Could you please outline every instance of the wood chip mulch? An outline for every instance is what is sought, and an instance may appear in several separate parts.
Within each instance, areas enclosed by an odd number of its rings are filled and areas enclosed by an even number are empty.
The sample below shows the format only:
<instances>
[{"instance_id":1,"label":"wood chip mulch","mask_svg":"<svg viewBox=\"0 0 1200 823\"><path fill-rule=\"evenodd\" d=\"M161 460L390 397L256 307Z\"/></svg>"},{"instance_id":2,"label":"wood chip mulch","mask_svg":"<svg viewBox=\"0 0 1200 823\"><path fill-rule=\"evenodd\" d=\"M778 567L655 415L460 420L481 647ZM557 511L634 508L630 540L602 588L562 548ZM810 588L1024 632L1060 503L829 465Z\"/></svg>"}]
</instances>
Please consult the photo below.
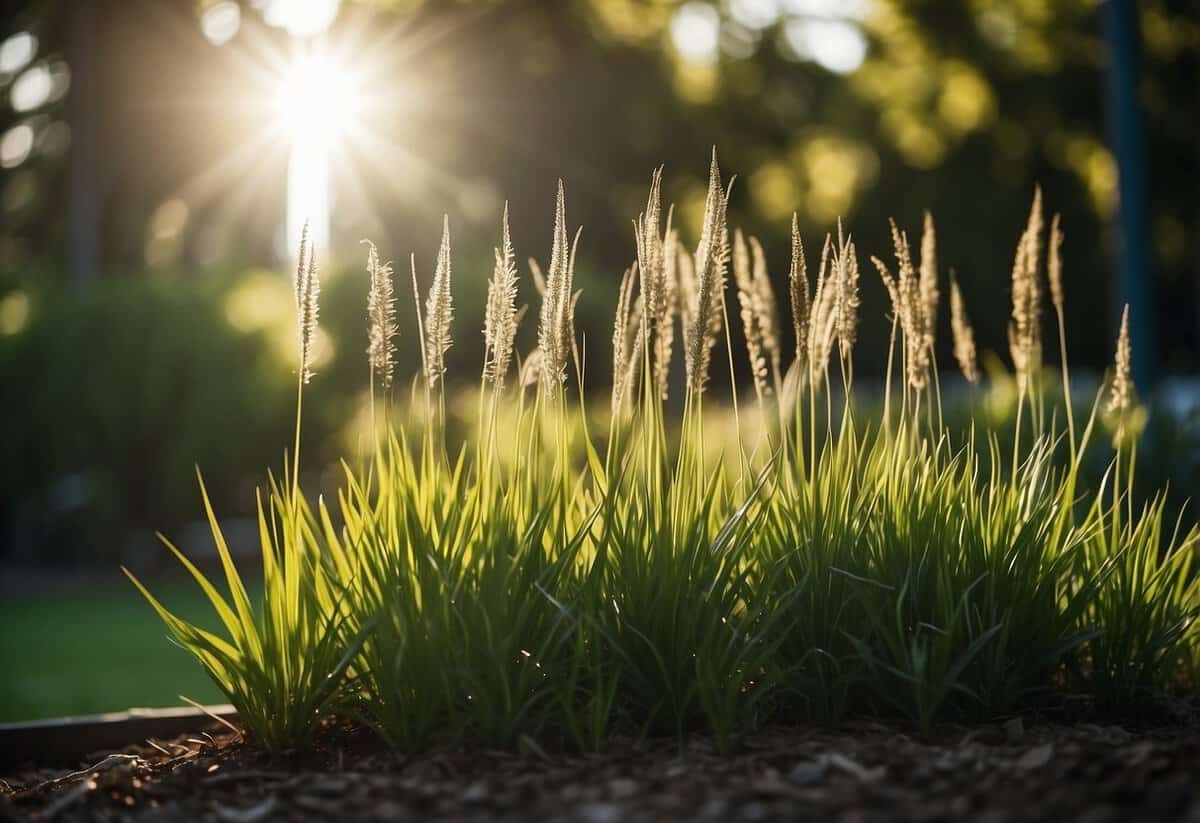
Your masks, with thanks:
<instances>
[{"instance_id":1,"label":"wood chip mulch","mask_svg":"<svg viewBox=\"0 0 1200 823\"><path fill-rule=\"evenodd\" d=\"M928 742L905 730L875 724L773 729L746 740L732 753L718 754L707 739L615 743L601 755L549 752L531 743L515 753L451 747L412 757L388 753L363 731L330 730L316 752L300 757L269 759L227 732L214 731L169 741L151 741L118 753L100 754L74 769L30 769L0 781L0 820L173 820L255 823L268 820L322 821L515 821L609 823L617 821L940 820L1007 821L1089 821L1179 820L1200 823L1200 726L1193 720L1135 733L1115 725L1031 723L1015 719L1004 724L941 730Z\"/></svg>"}]
</instances>

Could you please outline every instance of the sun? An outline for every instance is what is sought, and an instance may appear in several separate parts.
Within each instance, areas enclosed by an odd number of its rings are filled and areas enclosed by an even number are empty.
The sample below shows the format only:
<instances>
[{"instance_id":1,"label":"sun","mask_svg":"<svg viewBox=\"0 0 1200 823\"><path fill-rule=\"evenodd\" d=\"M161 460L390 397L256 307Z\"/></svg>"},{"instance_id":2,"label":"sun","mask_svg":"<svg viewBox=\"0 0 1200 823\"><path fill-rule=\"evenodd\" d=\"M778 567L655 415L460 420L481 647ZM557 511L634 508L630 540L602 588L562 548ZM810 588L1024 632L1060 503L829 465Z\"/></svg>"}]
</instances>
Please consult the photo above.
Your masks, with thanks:
<instances>
[{"instance_id":1,"label":"sun","mask_svg":"<svg viewBox=\"0 0 1200 823\"><path fill-rule=\"evenodd\" d=\"M213 201L224 201L218 218L224 231L235 232L242 220L252 220L255 205L278 190L278 158L286 157L285 220L271 241L276 255L294 262L304 224L323 258L357 247L332 229L333 217L382 232L386 224L379 204L401 201L423 210L432 196L458 192L465 182L437 160L441 148L429 145L439 137L421 125L428 117L447 122L446 101L453 101L463 130L479 129L459 69L464 61L429 62L429 55L443 55L456 36L482 19L478 13L464 14L435 25L419 17L394 20L386 26L372 25L378 18L367 13L349 16L337 30L310 31L310 23L286 15L307 13L309 0L269 0L270 13L243 21L237 3L223 0L206 12L209 39L226 53L231 70L205 102L216 110L228 107L231 118L214 118L214 126L238 135L228 150L184 183L173 196L198 209ZM287 29L287 37L272 29L277 25Z\"/></svg>"},{"instance_id":2,"label":"sun","mask_svg":"<svg viewBox=\"0 0 1200 823\"><path fill-rule=\"evenodd\" d=\"M274 102L279 125L293 143L313 139L331 144L338 139L361 131L360 119L364 103L364 96L361 84L354 73L326 53L301 54L282 72Z\"/></svg>"},{"instance_id":3,"label":"sun","mask_svg":"<svg viewBox=\"0 0 1200 823\"><path fill-rule=\"evenodd\" d=\"M289 143L287 230L287 242L290 249L297 249L303 228L307 223L314 245L327 248L330 238L330 169L333 157L342 141L362 135L364 98L361 82L352 71L328 54L315 52L297 54L280 74L273 100L277 126Z\"/></svg>"}]
</instances>

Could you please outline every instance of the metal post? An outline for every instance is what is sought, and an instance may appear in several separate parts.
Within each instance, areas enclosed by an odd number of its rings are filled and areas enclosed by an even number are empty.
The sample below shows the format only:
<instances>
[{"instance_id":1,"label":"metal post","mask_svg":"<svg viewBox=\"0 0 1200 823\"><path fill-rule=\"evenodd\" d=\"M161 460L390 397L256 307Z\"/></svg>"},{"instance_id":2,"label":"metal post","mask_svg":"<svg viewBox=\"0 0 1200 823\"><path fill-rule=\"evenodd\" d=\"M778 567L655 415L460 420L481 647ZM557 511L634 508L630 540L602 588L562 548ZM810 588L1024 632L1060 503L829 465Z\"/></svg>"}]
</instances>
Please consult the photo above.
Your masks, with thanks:
<instances>
[{"instance_id":1,"label":"metal post","mask_svg":"<svg viewBox=\"0 0 1200 823\"><path fill-rule=\"evenodd\" d=\"M1105 76L1106 114L1109 143L1117 161L1119 202L1116 226L1117 298L1113 316L1118 316L1121 304L1129 304L1134 379L1141 396L1149 396L1154 386L1157 351L1149 253L1148 183L1140 107L1138 99L1139 27L1135 0L1105 0L1101 12L1103 29L1109 52Z\"/></svg>"}]
</instances>

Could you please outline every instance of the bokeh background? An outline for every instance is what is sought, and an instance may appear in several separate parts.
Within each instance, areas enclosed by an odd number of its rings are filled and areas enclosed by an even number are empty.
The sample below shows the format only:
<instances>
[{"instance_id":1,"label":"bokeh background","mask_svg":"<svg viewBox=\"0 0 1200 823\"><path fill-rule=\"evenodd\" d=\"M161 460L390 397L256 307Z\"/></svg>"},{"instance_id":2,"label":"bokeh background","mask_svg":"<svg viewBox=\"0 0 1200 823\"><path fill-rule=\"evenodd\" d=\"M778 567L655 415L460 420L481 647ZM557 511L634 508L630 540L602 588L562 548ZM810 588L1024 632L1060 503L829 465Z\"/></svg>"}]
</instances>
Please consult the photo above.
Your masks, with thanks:
<instances>
[{"instance_id":1,"label":"bokeh background","mask_svg":"<svg viewBox=\"0 0 1200 823\"><path fill-rule=\"evenodd\" d=\"M1200 346L1200 3L1195 0L494 0L48 0L6 4L0 15L0 387L0 720L174 702L179 690L203 701L216 698L182 653L167 646L147 609L118 575L121 562L149 575L170 569L156 530L203 556L208 550L192 471L198 464L231 531L242 529L267 466L279 465L292 426L295 354L289 267L300 220L313 219L323 270L322 330L315 383L306 396L306 472L320 483L354 441L365 408L363 237L398 262L401 317L409 316L408 255L427 284L444 213L451 223L457 315L450 374L470 386L481 364L481 308L503 204L509 202L518 257L548 258L556 178L566 181L568 223L581 226L579 323L593 386L603 388L617 282L635 253L631 225L659 164L685 240L695 242L712 145L726 173L737 173L729 220L764 239L776 283L786 280L789 220L795 211L811 255L840 216L866 254L888 255L888 217L916 233L926 207L937 221L941 270L958 272L982 347L1005 357L1009 268L1036 183L1066 229L1067 323L1074 367L1098 379L1110 360L1120 305L1131 302L1139 395L1151 405L1149 473L1184 499L1200 489L1200 429L1196 414ZM882 375L886 356L885 294L867 270L857 374L867 382ZM402 323L398 372L407 376L418 364L412 328ZM181 582L173 600L185 611L202 606ZM537 305L527 277L521 300ZM518 348L533 348L532 323Z\"/></svg>"}]
</instances>

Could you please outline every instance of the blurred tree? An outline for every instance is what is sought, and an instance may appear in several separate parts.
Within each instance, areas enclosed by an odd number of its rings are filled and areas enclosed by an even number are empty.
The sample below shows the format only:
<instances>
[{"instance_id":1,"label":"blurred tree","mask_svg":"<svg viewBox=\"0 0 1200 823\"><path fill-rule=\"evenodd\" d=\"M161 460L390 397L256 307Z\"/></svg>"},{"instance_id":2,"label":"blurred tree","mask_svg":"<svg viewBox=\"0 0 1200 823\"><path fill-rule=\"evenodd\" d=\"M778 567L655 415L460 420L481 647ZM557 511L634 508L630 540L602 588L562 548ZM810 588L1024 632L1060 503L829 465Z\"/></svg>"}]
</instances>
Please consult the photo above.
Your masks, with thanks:
<instances>
[{"instance_id":1,"label":"blurred tree","mask_svg":"<svg viewBox=\"0 0 1200 823\"><path fill-rule=\"evenodd\" d=\"M321 250L328 286L322 318L331 341L309 414L326 435L353 414L364 380L360 238L368 235L401 264L414 251L419 279L429 282L443 212L452 220L457 316L449 374L469 380L481 362L480 309L503 204L509 202L518 257L548 257L555 178L566 180L568 223L584 226L578 281L585 291L577 325L588 346L590 385L601 386L617 278L635 254L631 228L653 168L666 163L665 190L686 240L695 243L709 151L717 143L724 173L737 173L730 220L764 240L777 286L785 281L790 213L796 209L811 256L840 215L865 255L889 255L888 216L916 233L925 207L937 218L941 266L958 271L982 347L1005 352L1010 266L1036 181L1064 222L1069 337L1073 359L1096 369L1108 367L1114 339L1114 224L1121 188L1105 125L1104 74L1109 62L1098 0L479 0L40 0L0 8L0 347L7 431L26 433L0 479L0 531L26 521L66 524L47 503L80 476L102 497L77 520L108 538L125 527L167 526L195 513L184 476L192 459L223 478L229 506L247 505L241 479L275 457L289 413L286 384L279 400L268 382L288 369L259 338L267 315L291 345L283 244L289 147L272 104L301 33L340 52L379 103L333 156L333 249ZM1154 334L1163 372L1200 369L1200 143L1200 0L1140 0L1136 6L1142 41L1137 87L1146 143ZM858 375L883 369L885 296L864 265L866 328L855 356ZM417 368L410 324L402 321L399 374ZM236 449L221 446L225 419L248 420ZM314 128L329 128L330 113L302 89ZM61 294L72 270L100 277L77 293ZM524 354L535 344L527 321L518 345ZM89 393L79 393L79 364L89 368ZM186 392L193 416L180 420L177 401ZM74 430L79 407L97 410ZM520 300L537 301L526 276ZM412 310L402 289L401 317ZM267 262L272 273L244 269Z\"/></svg>"},{"instance_id":2,"label":"blurred tree","mask_svg":"<svg viewBox=\"0 0 1200 823\"><path fill-rule=\"evenodd\" d=\"M441 212L449 212L464 270L483 276L502 200L510 199L519 253L546 256L554 177L567 179L569 222L585 225L581 330L603 341L617 274L634 252L628 221L637 212L650 169L663 161L681 224L694 241L706 155L716 142L726 171L739 173L730 217L765 239L776 278L784 278L787 221L795 208L810 247L842 215L865 253L887 254L887 216L916 231L924 206L937 218L943 266L957 269L972 306L1004 306L1013 249L1036 180L1065 222L1070 337L1076 357L1101 368L1111 354L1114 292L1110 284L1118 174L1104 131L1102 81L1106 52L1096 0L919 0L602 0L424 3L414 0L347 0L325 40L351 43L356 56L376 62L370 78L400 102L370 123L382 140L345 153L335 185L335 232L347 249L368 233L399 259L414 249L419 268L430 265ZM98 151L101 269L109 271L275 257L283 212L286 147L257 141L263 117L245 101L253 67L268 53L287 55L288 34L264 20L281 1L241 3L231 30L231 0L91 0L100 5L96 72L87 83L100 105ZM1139 86L1150 164L1150 215L1158 346L1168 371L1196 370L1200 207L1193 196L1200 171L1193 126L1199 116L1200 26L1196 0L1146 0L1137 5L1145 40ZM12 269L32 259L55 263L65 255L61 161L50 156L61 138L54 101L30 112L3 111L4 135L27 125L38 137L18 163L15 152L4 162L0 265ZM38 60L55 59L74 3L42 2L7 17L5 34L31 30L39 36ZM1004 350L1005 312L976 310L982 344ZM861 370L882 367L883 334L865 337ZM876 317L884 312L882 290L869 286L864 309ZM0 74L0 91L12 93L22 73ZM481 303L478 295L464 294L465 310ZM459 345L464 361L478 351Z\"/></svg>"}]
</instances>

